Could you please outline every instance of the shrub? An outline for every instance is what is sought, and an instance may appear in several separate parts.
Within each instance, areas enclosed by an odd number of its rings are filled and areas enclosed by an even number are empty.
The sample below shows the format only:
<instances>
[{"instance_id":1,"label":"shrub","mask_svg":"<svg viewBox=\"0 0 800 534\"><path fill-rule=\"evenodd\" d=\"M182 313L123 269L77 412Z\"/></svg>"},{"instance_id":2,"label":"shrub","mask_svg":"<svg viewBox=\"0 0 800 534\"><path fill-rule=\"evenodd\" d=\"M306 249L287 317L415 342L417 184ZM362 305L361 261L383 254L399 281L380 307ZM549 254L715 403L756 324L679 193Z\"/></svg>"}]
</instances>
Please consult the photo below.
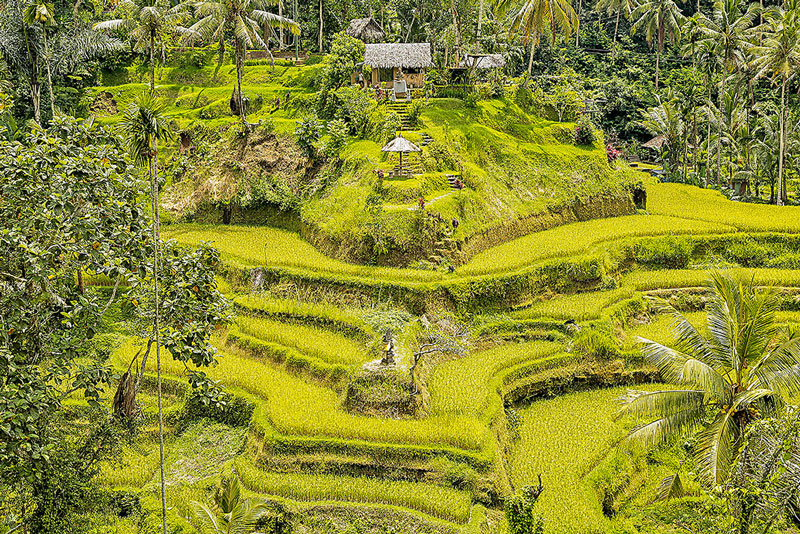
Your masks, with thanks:
<instances>
[{"instance_id":1,"label":"shrub","mask_svg":"<svg viewBox=\"0 0 800 534\"><path fill-rule=\"evenodd\" d=\"M297 122L295 133L297 137L297 142L306 157L310 158L314 158L317 152L315 144L319 139L322 131L322 125L318 118L313 115Z\"/></svg>"},{"instance_id":2,"label":"shrub","mask_svg":"<svg viewBox=\"0 0 800 534\"><path fill-rule=\"evenodd\" d=\"M418 99L413 101L407 108L407 113L409 120L413 126L418 126L419 124L421 114L424 108L424 102Z\"/></svg>"},{"instance_id":3,"label":"shrub","mask_svg":"<svg viewBox=\"0 0 800 534\"><path fill-rule=\"evenodd\" d=\"M598 136L597 128L596 127L588 116L582 113L578 118L574 133L574 140L577 145L592 145L597 140Z\"/></svg>"},{"instance_id":4,"label":"shrub","mask_svg":"<svg viewBox=\"0 0 800 534\"><path fill-rule=\"evenodd\" d=\"M683 236L669 236L664 238L644 240L636 244L633 253L634 258L637 262L651 266L674 269L679 269L686 268L690 262L694 247L691 238Z\"/></svg>"},{"instance_id":5,"label":"shrub","mask_svg":"<svg viewBox=\"0 0 800 534\"><path fill-rule=\"evenodd\" d=\"M324 147L324 152L326 157L334 159L339 159L342 150L346 144L348 135L348 126L343 120L337 119L328 123L327 127L327 131L329 138Z\"/></svg>"},{"instance_id":6,"label":"shrub","mask_svg":"<svg viewBox=\"0 0 800 534\"><path fill-rule=\"evenodd\" d=\"M618 357L620 353L617 340L610 334L595 328L589 328L581 331L576 337L573 344L573 348L585 356L601 360L612 359Z\"/></svg>"},{"instance_id":7,"label":"shrub","mask_svg":"<svg viewBox=\"0 0 800 534\"><path fill-rule=\"evenodd\" d=\"M381 126L381 141L385 143L391 140L397 135L397 131L402 128L402 121L398 114L394 112L391 112L386 114L386 115Z\"/></svg>"},{"instance_id":8,"label":"shrub","mask_svg":"<svg viewBox=\"0 0 800 534\"><path fill-rule=\"evenodd\" d=\"M767 248L755 242L752 238L734 242L729 245L725 252L726 259L733 261L745 267L751 267L763 265L770 252Z\"/></svg>"},{"instance_id":9,"label":"shrub","mask_svg":"<svg viewBox=\"0 0 800 534\"><path fill-rule=\"evenodd\" d=\"M249 426L254 409L254 405L243 398L238 396L229 395L226 402L217 404L204 402L205 398L197 395L192 395L187 398L181 413L181 419L184 423L188 423L203 419L209 419L230 426Z\"/></svg>"},{"instance_id":10,"label":"shrub","mask_svg":"<svg viewBox=\"0 0 800 534\"><path fill-rule=\"evenodd\" d=\"M539 514L534 512L533 509L536 499L531 497L531 487L523 487L520 492L507 498L505 502L505 514L508 521L510 534L544 534L544 518Z\"/></svg>"},{"instance_id":11,"label":"shrub","mask_svg":"<svg viewBox=\"0 0 800 534\"><path fill-rule=\"evenodd\" d=\"M466 91L463 96L463 100L466 107L471 108L475 108L480 97L478 93L474 91Z\"/></svg>"},{"instance_id":12,"label":"shrub","mask_svg":"<svg viewBox=\"0 0 800 534\"><path fill-rule=\"evenodd\" d=\"M370 116L376 105L375 101L365 92L355 87L343 87L335 91L334 96L336 111L334 115L336 118L346 123L350 134L362 138L366 138L369 132L370 124Z\"/></svg>"}]
</instances>

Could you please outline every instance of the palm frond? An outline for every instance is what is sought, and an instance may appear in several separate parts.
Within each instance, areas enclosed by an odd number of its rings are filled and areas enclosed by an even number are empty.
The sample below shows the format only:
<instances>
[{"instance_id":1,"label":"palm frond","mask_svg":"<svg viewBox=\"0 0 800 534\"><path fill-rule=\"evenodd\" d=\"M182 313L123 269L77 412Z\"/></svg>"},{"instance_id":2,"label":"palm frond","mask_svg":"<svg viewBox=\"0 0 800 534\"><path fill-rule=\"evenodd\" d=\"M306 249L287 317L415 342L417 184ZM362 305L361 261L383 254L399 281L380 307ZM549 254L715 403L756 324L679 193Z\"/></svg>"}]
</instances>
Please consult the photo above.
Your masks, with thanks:
<instances>
[{"instance_id":1,"label":"palm frond","mask_svg":"<svg viewBox=\"0 0 800 534\"><path fill-rule=\"evenodd\" d=\"M701 476L704 476L709 483L714 484L722 483L726 478L729 472L736 454L737 445L742 435L742 429L737 419L733 417L734 411L730 409L720 412L712 423L698 434L698 441L695 453L696 460L701 469Z\"/></svg>"}]
</instances>

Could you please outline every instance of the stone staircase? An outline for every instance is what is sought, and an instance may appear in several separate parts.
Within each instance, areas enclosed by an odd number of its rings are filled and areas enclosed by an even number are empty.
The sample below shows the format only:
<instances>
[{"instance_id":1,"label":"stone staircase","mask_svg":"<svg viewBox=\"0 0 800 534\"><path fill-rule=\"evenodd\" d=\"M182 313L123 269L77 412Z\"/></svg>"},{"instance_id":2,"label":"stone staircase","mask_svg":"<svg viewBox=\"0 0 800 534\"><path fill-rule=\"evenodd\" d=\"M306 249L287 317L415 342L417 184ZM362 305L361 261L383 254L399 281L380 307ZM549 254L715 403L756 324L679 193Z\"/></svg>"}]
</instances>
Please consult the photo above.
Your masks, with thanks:
<instances>
[{"instance_id":1,"label":"stone staircase","mask_svg":"<svg viewBox=\"0 0 800 534\"><path fill-rule=\"evenodd\" d=\"M444 174L450 185L451 189L459 190L464 188L463 182L460 181L461 176L457 174ZM459 183L461 183L461 187L459 187Z\"/></svg>"},{"instance_id":2,"label":"stone staircase","mask_svg":"<svg viewBox=\"0 0 800 534\"><path fill-rule=\"evenodd\" d=\"M407 110L408 106L408 102L404 100L400 100L388 103L389 110L396 113L400 117L403 130L410 130L413 126L411 123Z\"/></svg>"},{"instance_id":3,"label":"stone staircase","mask_svg":"<svg viewBox=\"0 0 800 534\"><path fill-rule=\"evenodd\" d=\"M430 144L434 140L428 134L423 132L422 135L422 140L420 143L420 147L424 147Z\"/></svg>"}]
</instances>

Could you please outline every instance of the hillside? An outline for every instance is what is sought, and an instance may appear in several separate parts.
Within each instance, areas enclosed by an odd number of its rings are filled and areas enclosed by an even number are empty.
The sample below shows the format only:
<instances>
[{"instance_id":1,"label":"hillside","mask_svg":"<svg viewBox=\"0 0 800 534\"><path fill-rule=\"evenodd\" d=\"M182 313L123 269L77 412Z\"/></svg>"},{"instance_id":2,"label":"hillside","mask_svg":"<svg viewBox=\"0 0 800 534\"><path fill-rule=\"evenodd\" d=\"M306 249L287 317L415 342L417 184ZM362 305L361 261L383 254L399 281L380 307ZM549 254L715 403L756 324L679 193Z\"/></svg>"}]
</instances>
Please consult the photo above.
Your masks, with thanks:
<instances>
[{"instance_id":1,"label":"hillside","mask_svg":"<svg viewBox=\"0 0 800 534\"><path fill-rule=\"evenodd\" d=\"M481 100L472 106L457 98L426 99L416 126L407 121L397 132L422 147L422 152L408 154L404 162L415 175L393 176L399 156L380 151L385 141L393 136L386 124L408 115L408 104L379 103L345 94L361 106L362 127L348 134L337 154L329 154L331 121L323 128L316 158L308 158L297 145L295 126L311 113L320 66L292 66L280 64L275 69L263 64L247 66L244 82L245 95L253 103L248 121L259 126L242 138L230 109L232 66L160 69L156 93L167 100L166 113L181 133L165 153L164 164L170 183L163 199L175 219L221 222L227 210L233 222L267 223L297 230L324 252L347 261L405 266L414 263L431 268L450 263L458 265L487 247L528 232L575 220L633 213L629 190L642 176L622 164L608 164L602 137L589 146L576 146L573 137L574 124L553 122L535 117L516 104L512 92L501 99ZM95 88L95 101L117 114L100 114L99 121L114 123L143 85L138 82ZM124 81L136 78L132 68L112 77ZM181 139L189 149L185 155L177 150ZM426 215L419 213L420 198L424 200Z\"/></svg>"}]
</instances>

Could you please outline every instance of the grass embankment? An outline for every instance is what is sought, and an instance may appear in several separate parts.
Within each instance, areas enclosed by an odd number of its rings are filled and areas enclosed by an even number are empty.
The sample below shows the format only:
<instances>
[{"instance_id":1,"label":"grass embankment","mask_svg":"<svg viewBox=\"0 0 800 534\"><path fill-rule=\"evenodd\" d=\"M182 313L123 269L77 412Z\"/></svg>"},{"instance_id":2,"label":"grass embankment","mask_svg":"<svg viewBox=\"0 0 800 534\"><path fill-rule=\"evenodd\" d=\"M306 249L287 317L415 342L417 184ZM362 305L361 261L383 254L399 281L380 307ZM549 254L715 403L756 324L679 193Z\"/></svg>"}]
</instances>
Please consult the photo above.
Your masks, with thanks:
<instances>
[{"instance_id":1,"label":"grass embankment","mask_svg":"<svg viewBox=\"0 0 800 534\"><path fill-rule=\"evenodd\" d=\"M546 530L555 534L592 533L607 532L611 522L604 516L596 489L587 478L596 465L604 459L624 436L631 425L630 421L613 419L618 407L618 398L626 392L623 387L570 394L556 399L535 402L520 411L522 419L519 441L515 445L509 469L516 487L536 483L540 473L545 490L537 503L537 510L544 514Z\"/></svg>"},{"instance_id":2,"label":"grass embankment","mask_svg":"<svg viewBox=\"0 0 800 534\"><path fill-rule=\"evenodd\" d=\"M390 420L350 414L341 410L339 397L335 391L321 385L308 382L272 364L253 360L242 352L226 348L219 359L219 364L207 373L225 387L240 388L253 396L257 402L253 421L267 434L272 436L276 430L280 434L321 438L331 438L435 447L449 447L478 453L488 446L488 430L476 418L446 415L420 420ZM130 361L135 350L131 341L112 354L112 361L118 368ZM165 374L181 376L185 371L184 365L166 356L162 362ZM148 371L154 371L155 362L148 361Z\"/></svg>"},{"instance_id":3,"label":"grass embankment","mask_svg":"<svg viewBox=\"0 0 800 534\"><path fill-rule=\"evenodd\" d=\"M216 64L204 67L167 67L156 70L156 95L166 101L165 114L171 119L175 120L180 128L186 128L195 122L211 129L234 123L239 119L230 113L230 100L236 80L235 65L227 64L217 69ZM276 132L289 134L294 131L297 112L285 106L286 94L290 93L290 100L302 94L310 93L309 78L314 68L277 65L274 74L270 65L247 65L243 81L244 94L251 100L250 109L259 108L247 115L250 122L268 119L274 123ZM93 88L94 95L105 92L110 93L116 102L117 110L121 112L139 95L147 89L147 73L128 67L117 76L106 80L113 84ZM102 122L114 123L120 119L121 113L111 115L101 113L98 117ZM280 108L275 109L274 102L277 97L281 100Z\"/></svg>"}]
</instances>

